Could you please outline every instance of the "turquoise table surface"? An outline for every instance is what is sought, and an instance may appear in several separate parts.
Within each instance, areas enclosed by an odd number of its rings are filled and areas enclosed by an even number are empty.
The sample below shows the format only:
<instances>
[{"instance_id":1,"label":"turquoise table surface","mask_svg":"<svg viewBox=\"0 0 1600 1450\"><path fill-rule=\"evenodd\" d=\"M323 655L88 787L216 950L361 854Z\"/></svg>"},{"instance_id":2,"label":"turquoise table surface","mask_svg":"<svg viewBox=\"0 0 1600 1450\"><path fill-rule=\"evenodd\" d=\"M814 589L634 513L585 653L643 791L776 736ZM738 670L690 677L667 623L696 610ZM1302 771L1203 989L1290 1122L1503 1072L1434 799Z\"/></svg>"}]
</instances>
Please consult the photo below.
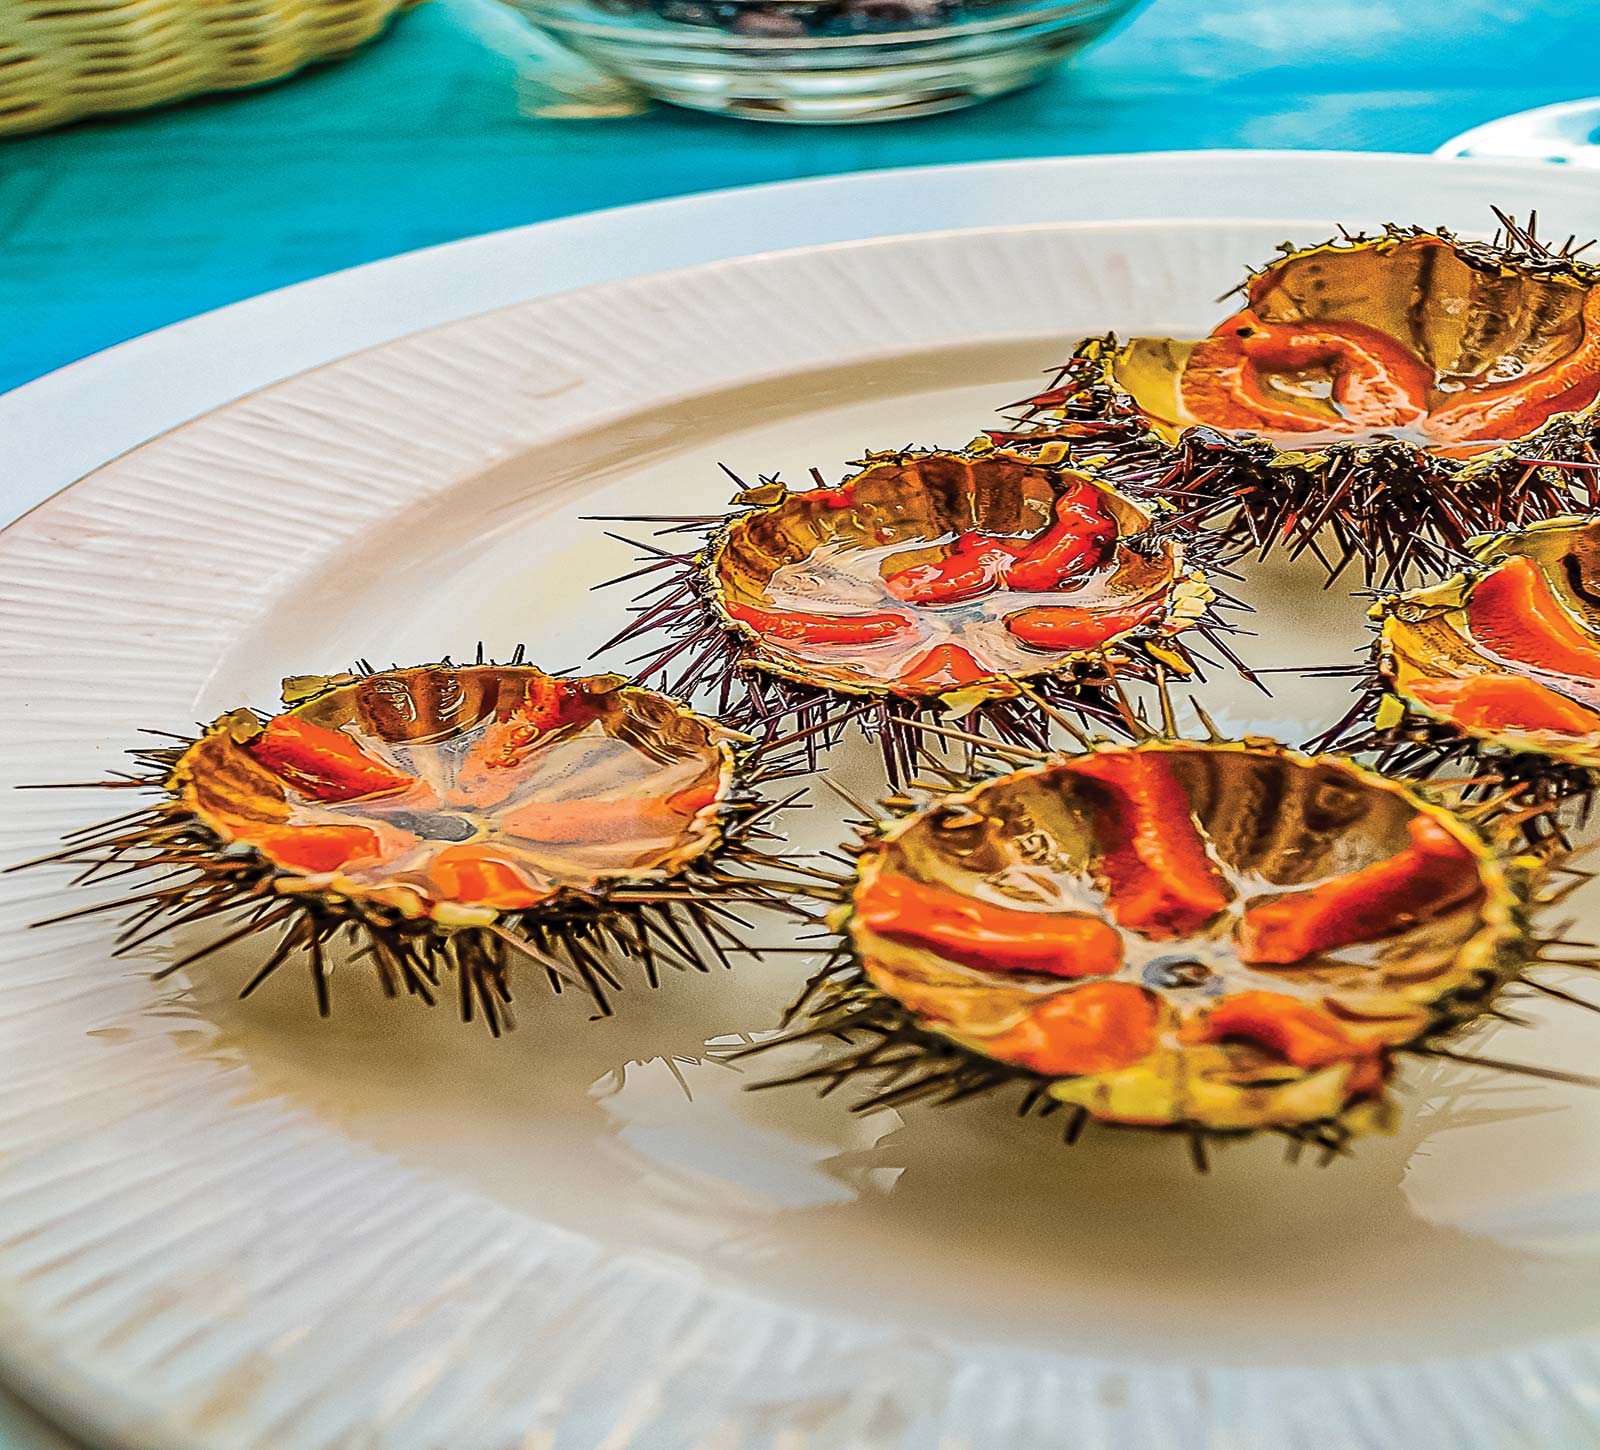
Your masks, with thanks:
<instances>
[{"instance_id":1,"label":"turquoise table surface","mask_svg":"<svg viewBox=\"0 0 1600 1450\"><path fill-rule=\"evenodd\" d=\"M277 86L0 144L0 391L130 336L268 289L419 246L605 206L718 187L866 168L1053 154L1214 147L1291 147L1426 151L1465 128L1504 113L1595 92L1600 0L1157 0L1120 31L1039 87L962 113L851 129L760 125L659 107L645 115L604 121L536 120L518 113L517 77L530 65L516 18L490 0L432 0L364 53Z\"/></svg>"}]
</instances>

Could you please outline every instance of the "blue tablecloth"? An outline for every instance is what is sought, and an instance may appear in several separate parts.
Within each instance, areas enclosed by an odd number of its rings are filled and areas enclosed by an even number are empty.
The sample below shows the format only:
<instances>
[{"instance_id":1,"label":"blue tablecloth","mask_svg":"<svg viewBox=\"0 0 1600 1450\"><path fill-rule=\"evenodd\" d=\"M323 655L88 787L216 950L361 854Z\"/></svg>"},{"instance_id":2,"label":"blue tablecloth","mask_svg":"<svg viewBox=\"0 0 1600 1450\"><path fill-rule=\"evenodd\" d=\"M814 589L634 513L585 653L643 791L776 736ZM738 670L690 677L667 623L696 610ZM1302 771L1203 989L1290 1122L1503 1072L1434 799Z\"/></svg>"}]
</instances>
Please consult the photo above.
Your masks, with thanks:
<instances>
[{"instance_id":1,"label":"blue tablecloth","mask_svg":"<svg viewBox=\"0 0 1600 1450\"><path fill-rule=\"evenodd\" d=\"M127 337L273 287L426 244L605 206L716 187L866 168L1003 157L1199 147L1294 147L1426 151L1466 127L1511 111L1595 92L1600 0L1155 0L1130 24L1040 87L960 114L857 128L798 128L746 123L665 108L618 121L531 120L518 114L513 19L490 0L433 0L361 55L270 88L0 144L0 391Z\"/></svg>"}]
</instances>

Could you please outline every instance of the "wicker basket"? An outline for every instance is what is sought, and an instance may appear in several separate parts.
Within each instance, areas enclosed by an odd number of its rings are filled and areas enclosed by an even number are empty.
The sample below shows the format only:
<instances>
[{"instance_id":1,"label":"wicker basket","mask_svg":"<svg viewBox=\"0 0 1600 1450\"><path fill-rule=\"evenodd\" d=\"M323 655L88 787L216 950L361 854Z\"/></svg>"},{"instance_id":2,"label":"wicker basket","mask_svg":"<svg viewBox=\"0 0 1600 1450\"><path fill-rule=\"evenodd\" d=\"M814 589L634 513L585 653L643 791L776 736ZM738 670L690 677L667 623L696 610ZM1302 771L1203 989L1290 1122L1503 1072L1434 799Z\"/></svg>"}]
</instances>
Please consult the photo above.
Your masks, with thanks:
<instances>
[{"instance_id":1,"label":"wicker basket","mask_svg":"<svg viewBox=\"0 0 1600 1450\"><path fill-rule=\"evenodd\" d=\"M38 130L90 115L153 106L209 91L249 87L280 79L310 63L344 55L378 34L393 14L418 0L70 0L0 0L0 135Z\"/></svg>"}]
</instances>

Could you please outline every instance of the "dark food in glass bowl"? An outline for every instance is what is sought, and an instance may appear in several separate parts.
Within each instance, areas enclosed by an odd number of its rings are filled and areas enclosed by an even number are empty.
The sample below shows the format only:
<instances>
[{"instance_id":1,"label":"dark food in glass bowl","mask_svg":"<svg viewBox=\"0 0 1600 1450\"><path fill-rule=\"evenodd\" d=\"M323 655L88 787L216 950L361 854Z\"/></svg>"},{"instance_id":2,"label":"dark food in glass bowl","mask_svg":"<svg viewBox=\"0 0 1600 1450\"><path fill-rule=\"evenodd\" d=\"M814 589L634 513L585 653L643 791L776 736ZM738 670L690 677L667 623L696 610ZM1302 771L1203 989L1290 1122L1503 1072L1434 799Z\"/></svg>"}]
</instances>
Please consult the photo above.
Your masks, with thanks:
<instances>
[{"instance_id":1,"label":"dark food in glass bowl","mask_svg":"<svg viewBox=\"0 0 1600 1450\"><path fill-rule=\"evenodd\" d=\"M707 3L703 0L591 0L594 8L608 13L657 18L667 23L718 28L736 35L772 39L880 34L909 29L929 29L955 25L993 12L1011 0L828 0L824 3L787 3L783 0L725 0L721 3Z\"/></svg>"}]
</instances>

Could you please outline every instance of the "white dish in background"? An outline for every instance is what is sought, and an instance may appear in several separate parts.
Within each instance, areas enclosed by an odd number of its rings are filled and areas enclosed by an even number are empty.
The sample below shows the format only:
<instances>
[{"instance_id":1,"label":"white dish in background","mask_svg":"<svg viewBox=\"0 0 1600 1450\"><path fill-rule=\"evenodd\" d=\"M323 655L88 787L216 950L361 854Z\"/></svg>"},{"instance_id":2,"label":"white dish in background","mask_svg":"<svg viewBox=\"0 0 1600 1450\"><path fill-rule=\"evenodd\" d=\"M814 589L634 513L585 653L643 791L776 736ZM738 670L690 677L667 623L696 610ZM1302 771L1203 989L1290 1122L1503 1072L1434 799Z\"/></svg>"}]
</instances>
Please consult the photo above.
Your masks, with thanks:
<instances>
[{"instance_id":1,"label":"white dish in background","mask_svg":"<svg viewBox=\"0 0 1600 1450\"><path fill-rule=\"evenodd\" d=\"M685 1450L689 1448L1116 1450L1588 1449L1600 1434L1595 1335L1600 1307L1600 1093L1464 1070L1416 1072L1404 1130L1327 1169L1285 1167L1273 1142L1234 1146L1200 1179L1172 1140L1094 1133L1073 1151L996 1100L857 1116L800 1088L752 1095L715 1049L768 1027L805 972L795 956L623 993L607 1022L523 983L520 1030L503 1043L340 976L329 1024L293 973L237 1004L249 952L158 986L148 976L163 954L111 964L104 918L28 933L27 922L67 907L60 872L0 877L0 1356L19 1387L99 1442L148 1450ZM1328 221L989 228L760 256L530 302L386 345L229 405L107 466L0 535L0 783L98 777L145 726L176 729L246 700L268 703L278 676L525 641L542 663L573 666L619 621L625 598L585 592L629 558L579 514L706 512L726 501L719 460L745 471L834 472L872 445L961 444L1087 331L1205 329L1221 293L1284 238L1321 240ZM1363 599L1277 564L1253 571L1248 593L1272 613L1246 653L1257 667L1342 661L1364 640ZM1343 709L1345 683L1275 676L1275 699L1219 678L1204 698L1226 727L1302 737ZM0 857L15 861L126 803L78 792L4 797ZM1595 1060L1592 1018L1534 1003L1535 1029L1497 1032L1493 1050L1581 1071ZM855 742L828 763L858 794L873 790L874 753ZM839 838L821 800L794 821L799 844ZM1546 221L1589 228L1597 199Z\"/></svg>"},{"instance_id":2,"label":"white dish in background","mask_svg":"<svg viewBox=\"0 0 1600 1450\"><path fill-rule=\"evenodd\" d=\"M1554 104L1502 117L1466 131L1440 146L1434 153L1436 157L1496 161L1537 162L1588 170L1600 168L1600 97Z\"/></svg>"}]
</instances>

